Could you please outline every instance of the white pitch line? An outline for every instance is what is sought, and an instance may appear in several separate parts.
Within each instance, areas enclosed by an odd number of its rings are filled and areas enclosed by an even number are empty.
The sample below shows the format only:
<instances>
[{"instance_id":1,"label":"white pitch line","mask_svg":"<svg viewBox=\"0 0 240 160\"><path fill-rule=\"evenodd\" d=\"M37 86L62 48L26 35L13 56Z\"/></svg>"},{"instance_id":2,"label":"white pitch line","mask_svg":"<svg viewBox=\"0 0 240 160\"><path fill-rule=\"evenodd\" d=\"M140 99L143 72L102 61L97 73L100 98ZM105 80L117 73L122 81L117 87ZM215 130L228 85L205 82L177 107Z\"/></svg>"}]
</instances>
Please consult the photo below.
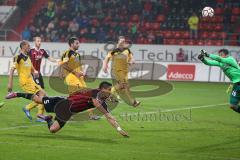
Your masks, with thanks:
<instances>
[{"instance_id":1,"label":"white pitch line","mask_svg":"<svg viewBox=\"0 0 240 160\"><path fill-rule=\"evenodd\" d=\"M39 126L43 126L43 124L35 124L31 125L27 125L17 126L13 127L1 128L0 131L12 130L22 128L26 128Z\"/></svg>"},{"instance_id":2,"label":"white pitch line","mask_svg":"<svg viewBox=\"0 0 240 160\"><path fill-rule=\"evenodd\" d=\"M199 106L191 106L183 108L178 108L170 109L162 110L158 109L160 110L157 112L156 111L152 112L143 112L141 113L148 114L154 114L159 112L159 111L162 112L166 112L179 111L193 109L207 108L221 106L229 104L227 103L222 103L220 104L205 105ZM130 113L132 114L127 114L130 115L135 115L139 113Z\"/></svg>"}]
</instances>

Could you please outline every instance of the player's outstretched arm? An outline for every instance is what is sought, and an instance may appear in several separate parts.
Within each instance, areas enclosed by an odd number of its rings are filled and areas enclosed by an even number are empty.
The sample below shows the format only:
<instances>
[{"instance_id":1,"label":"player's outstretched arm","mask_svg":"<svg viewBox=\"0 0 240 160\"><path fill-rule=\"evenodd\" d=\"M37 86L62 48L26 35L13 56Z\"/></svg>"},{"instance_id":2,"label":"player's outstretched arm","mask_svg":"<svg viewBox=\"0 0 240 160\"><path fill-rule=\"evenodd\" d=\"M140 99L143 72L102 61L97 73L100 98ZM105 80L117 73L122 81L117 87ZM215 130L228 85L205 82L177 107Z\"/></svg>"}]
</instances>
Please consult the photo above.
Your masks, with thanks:
<instances>
[{"instance_id":1,"label":"player's outstretched arm","mask_svg":"<svg viewBox=\"0 0 240 160\"><path fill-rule=\"evenodd\" d=\"M103 71L106 73L108 73L108 64L110 60L110 56L108 55L107 55L103 62Z\"/></svg>"},{"instance_id":2,"label":"player's outstretched arm","mask_svg":"<svg viewBox=\"0 0 240 160\"><path fill-rule=\"evenodd\" d=\"M73 74L77 77L80 78L78 77L84 76L83 72L77 72L72 69L68 66L68 62L59 62L59 65L64 69Z\"/></svg>"},{"instance_id":3,"label":"player's outstretched arm","mask_svg":"<svg viewBox=\"0 0 240 160\"><path fill-rule=\"evenodd\" d=\"M48 60L54 63L55 63L59 62L55 59L51 57L48 57Z\"/></svg>"},{"instance_id":4,"label":"player's outstretched arm","mask_svg":"<svg viewBox=\"0 0 240 160\"><path fill-rule=\"evenodd\" d=\"M206 52L203 51L205 50L201 50L201 52L199 56L198 57L199 60L201 61L205 64L209 66L219 66L220 68L221 64L221 63L215 60L210 60L212 59L207 58L208 56Z\"/></svg>"},{"instance_id":5,"label":"player's outstretched arm","mask_svg":"<svg viewBox=\"0 0 240 160\"><path fill-rule=\"evenodd\" d=\"M201 50L201 53L205 55L204 56L211 58L211 59L221 63L224 63L232 66L238 68L238 64L236 60L230 57L224 58L221 57L221 56L214 54L208 54L205 50Z\"/></svg>"},{"instance_id":6,"label":"player's outstretched arm","mask_svg":"<svg viewBox=\"0 0 240 160\"><path fill-rule=\"evenodd\" d=\"M108 112L104 108L97 99L93 99L93 103L96 108L101 112L102 112L108 121L121 135L125 137L129 137L127 132L124 131L120 126L114 117Z\"/></svg>"}]
</instances>

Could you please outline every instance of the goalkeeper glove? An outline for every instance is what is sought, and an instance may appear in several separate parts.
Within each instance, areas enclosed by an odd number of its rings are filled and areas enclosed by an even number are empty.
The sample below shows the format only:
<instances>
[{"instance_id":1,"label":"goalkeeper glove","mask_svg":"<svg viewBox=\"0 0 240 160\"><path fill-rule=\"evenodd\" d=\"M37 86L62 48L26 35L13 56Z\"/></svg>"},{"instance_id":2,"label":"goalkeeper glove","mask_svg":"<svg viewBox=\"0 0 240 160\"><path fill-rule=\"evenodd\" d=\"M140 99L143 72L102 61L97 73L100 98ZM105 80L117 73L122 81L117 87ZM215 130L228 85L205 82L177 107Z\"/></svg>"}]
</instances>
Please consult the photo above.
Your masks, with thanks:
<instances>
[{"instance_id":1,"label":"goalkeeper glove","mask_svg":"<svg viewBox=\"0 0 240 160\"><path fill-rule=\"evenodd\" d=\"M201 53L202 54L198 55L198 59L201 61L205 60L204 59L204 55Z\"/></svg>"},{"instance_id":2,"label":"goalkeeper glove","mask_svg":"<svg viewBox=\"0 0 240 160\"><path fill-rule=\"evenodd\" d=\"M205 50L201 49L200 51L202 55L203 53L203 56L209 57L209 55Z\"/></svg>"}]
</instances>

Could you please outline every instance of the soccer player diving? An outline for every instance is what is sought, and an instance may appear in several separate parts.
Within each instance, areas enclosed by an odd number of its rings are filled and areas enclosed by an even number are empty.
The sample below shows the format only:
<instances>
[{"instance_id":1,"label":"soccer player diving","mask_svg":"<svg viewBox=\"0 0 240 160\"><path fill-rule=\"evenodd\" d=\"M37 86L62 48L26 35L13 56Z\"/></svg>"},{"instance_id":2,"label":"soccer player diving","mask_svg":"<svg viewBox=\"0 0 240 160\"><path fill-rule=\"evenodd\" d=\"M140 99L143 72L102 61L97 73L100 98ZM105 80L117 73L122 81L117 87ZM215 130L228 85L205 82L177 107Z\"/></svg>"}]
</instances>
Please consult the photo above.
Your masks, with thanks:
<instances>
[{"instance_id":1,"label":"soccer player diving","mask_svg":"<svg viewBox=\"0 0 240 160\"><path fill-rule=\"evenodd\" d=\"M233 86L230 97L230 108L236 112L240 113L240 108L239 104L240 98L240 68L237 62L233 57L229 55L229 51L226 49L222 49L219 51L219 55L212 54L208 54L205 50L201 50L201 53L198 57L198 59L202 61L205 64L211 66L217 66L221 68L226 76L228 77L233 84Z\"/></svg>"},{"instance_id":2,"label":"soccer player diving","mask_svg":"<svg viewBox=\"0 0 240 160\"><path fill-rule=\"evenodd\" d=\"M128 137L128 134L120 126L115 118L110 114L109 110L109 106L107 102L114 100L116 104L119 102L114 99L112 99L111 95L112 84L107 82L101 82L98 89L90 89L82 90L73 94L66 98L64 97L50 97L44 96L28 93L15 93L16 96L10 98L20 97L32 100L37 103L43 104L46 111L47 112L56 114L54 122L52 120L52 116L39 115L39 117L47 122L50 133L55 133L59 131L74 114L85 111L92 108L97 108L106 118L111 125L124 137Z\"/></svg>"}]
</instances>

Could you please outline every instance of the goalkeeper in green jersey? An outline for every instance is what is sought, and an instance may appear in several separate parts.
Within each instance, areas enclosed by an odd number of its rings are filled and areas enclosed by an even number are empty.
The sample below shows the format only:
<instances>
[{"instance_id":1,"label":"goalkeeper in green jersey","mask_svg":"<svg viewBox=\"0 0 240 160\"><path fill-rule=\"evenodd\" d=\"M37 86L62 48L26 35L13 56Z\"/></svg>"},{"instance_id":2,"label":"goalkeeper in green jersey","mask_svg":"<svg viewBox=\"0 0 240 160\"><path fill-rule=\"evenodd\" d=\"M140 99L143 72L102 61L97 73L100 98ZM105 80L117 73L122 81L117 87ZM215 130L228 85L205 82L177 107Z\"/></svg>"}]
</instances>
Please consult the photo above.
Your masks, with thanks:
<instances>
[{"instance_id":1,"label":"goalkeeper in green jersey","mask_svg":"<svg viewBox=\"0 0 240 160\"><path fill-rule=\"evenodd\" d=\"M238 105L240 101L240 68L237 62L233 57L229 55L229 53L227 49L222 49L219 51L219 55L212 54L208 54L205 50L201 50L201 54L198 57L198 59L202 61L205 64L211 66L217 66L221 68L226 76L228 77L233 84L233 86L230 97L230 108L239 113L240 113L240 106Z\"/></svg>"}]
</instances>

